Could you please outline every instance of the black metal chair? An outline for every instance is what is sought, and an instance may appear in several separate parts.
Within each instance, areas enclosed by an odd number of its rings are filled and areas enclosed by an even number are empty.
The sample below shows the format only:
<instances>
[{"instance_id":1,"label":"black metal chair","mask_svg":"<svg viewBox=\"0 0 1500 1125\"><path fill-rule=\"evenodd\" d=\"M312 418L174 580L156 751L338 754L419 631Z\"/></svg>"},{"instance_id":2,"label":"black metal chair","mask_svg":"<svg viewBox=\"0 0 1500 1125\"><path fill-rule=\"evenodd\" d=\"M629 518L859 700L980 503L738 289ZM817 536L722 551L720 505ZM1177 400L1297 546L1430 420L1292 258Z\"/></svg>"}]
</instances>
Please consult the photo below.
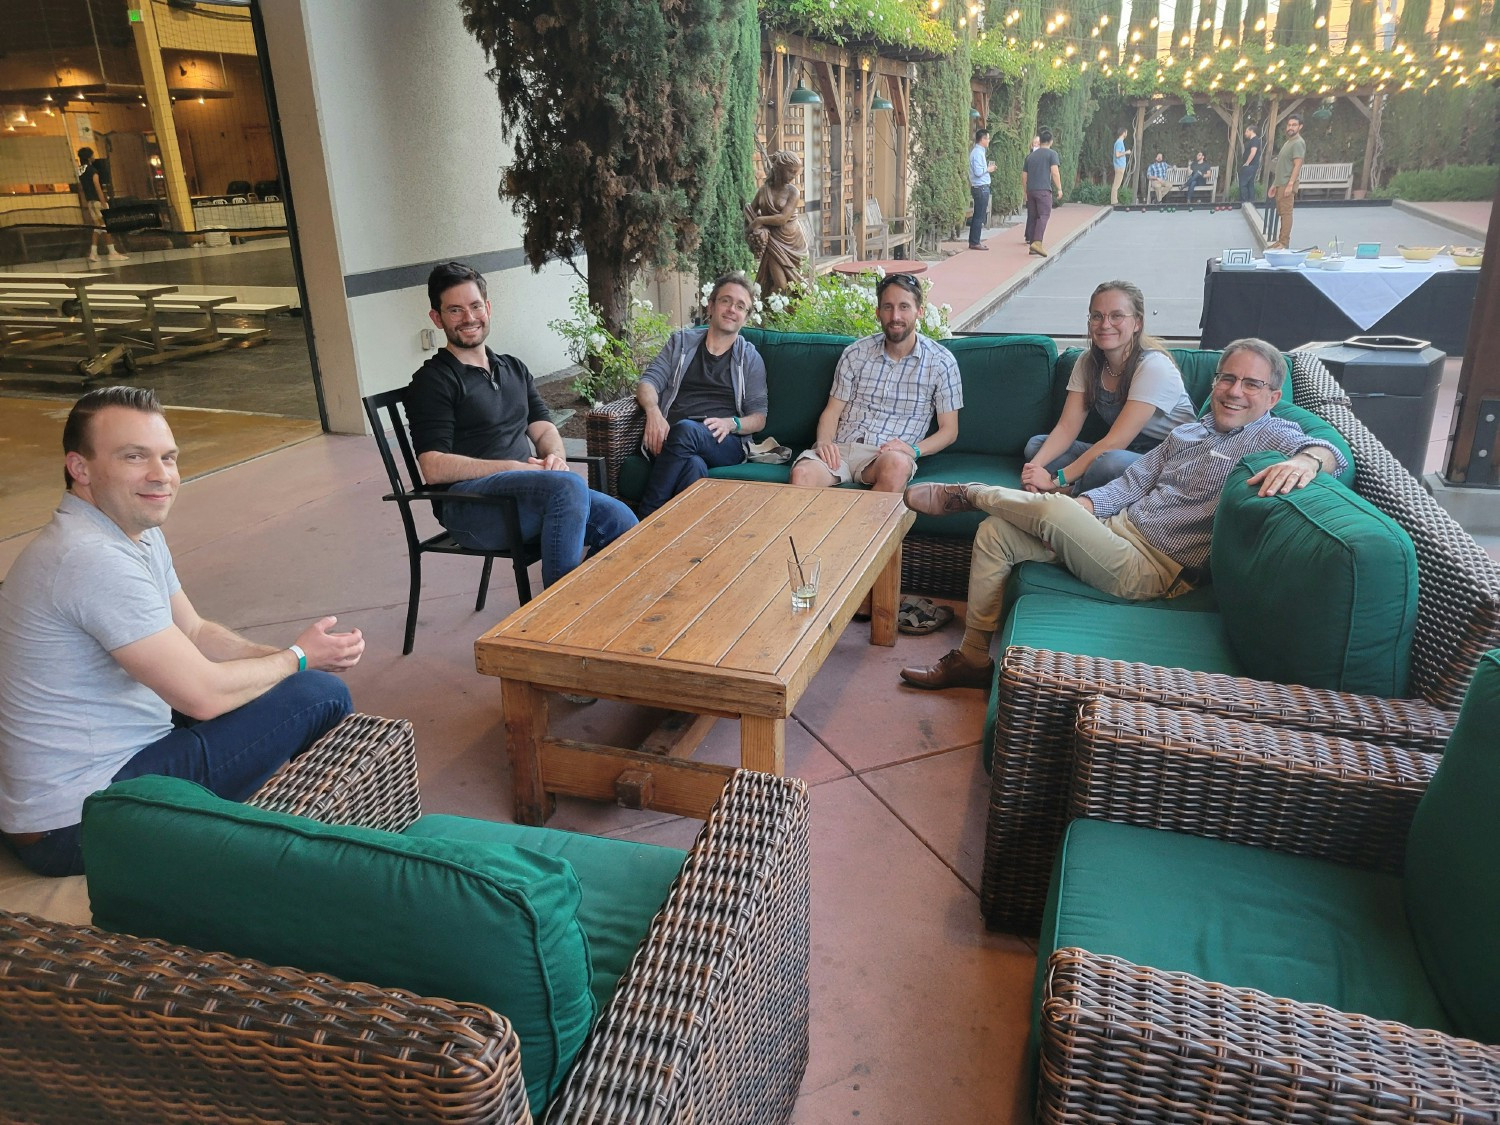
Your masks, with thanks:
<instances>
[{"instance_id":1,"label":"black metal chair","mask_svg":"<svg viewBox=\"0 0 1500 1125\"><path fill-rule=\"evenodd\" d=\"M403 654L412 652L421 585L421 556L426 553L479 556L485 558L475 608L476 613L485 607L493 560L497 557L511 558L519 600L523 604L532 597L527 567L541 556L535 543L525 543L518 549L477 550L461 546L446 531L422 540L418 535L412 508L414 502L483 503L495 507L505 527L507 542L521 544L519 509L514 498L457 494L428 489L422 479L404 417L406 387L363 397L363 404L393 490L381 499L398 503L406 536L410 563L410 588ZM395 436L405 468L404 478L388 440L387 429ZM591 487L598 467L590 465Z\"/></svg>"}]
</instances>

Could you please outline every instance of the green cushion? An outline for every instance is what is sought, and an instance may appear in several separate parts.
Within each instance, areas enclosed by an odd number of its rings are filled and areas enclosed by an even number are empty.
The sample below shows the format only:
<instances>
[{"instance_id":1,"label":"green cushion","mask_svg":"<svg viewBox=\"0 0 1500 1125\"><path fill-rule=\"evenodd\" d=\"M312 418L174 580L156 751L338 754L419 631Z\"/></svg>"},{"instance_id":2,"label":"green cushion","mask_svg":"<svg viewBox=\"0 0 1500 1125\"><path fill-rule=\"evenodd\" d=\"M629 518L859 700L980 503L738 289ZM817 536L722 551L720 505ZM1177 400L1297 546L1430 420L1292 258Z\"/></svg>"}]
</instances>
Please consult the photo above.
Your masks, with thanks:
<instances>
[{"instance_id":1,"label":"green cushion","mask_svg":"<svg viewBox=\"0 0 1500 1125\"><path fill-rule=\"evenodd\" d=\"M1236 987L1446 1032L1454 1030L1424 971L1401 906L1401 878L1319 860L1176 833L1094 820L1075 820L1069 827L1057 860L1039 941L1038 970L1043 970L1052 950L1071 946Z\"/></svg>"},{"instance_id":2,"label":"green cushion","mask_svg":"<svg viewBox=\"0 0 1500 1125\"><path fill-rule=\"evenodd\" d=\"M760 436L774 436L778 442L798 452L813 445L818 418L828 401L837 362L853 337L818 334L785 333L747 328L742 334L759 350L767 367L768 421Z\"/></svg>"},{"instance_id":3,"label":"green cushion","mask_svg":"<svg viewBox=\"0 0 1500 1125\"><path fill-rule=\"evenodd\" d=\"M1057 418L1052 409L1052 375L1056 354L1055 342L1049 337L1028 335L978 335L951 338L942 342L956 357L962 378L964 403L959 419L959 435L945 453L998 454L1020 458L1030 437L1048 430Z\"/></svg>"},{"instance_id":4,"label":"green cushion","mask_svg":"<svg viewBox=\"0 0 1500 1125\"><path fill-rule=\"evenodd\" d=\"M1399 525L1357 495L1322 473L1303 488L1278 496L1261 497L1247 482L1252 473L1283 460L1279 452L1247 455L1229 475L1215 518L1210 560L1226 634L1247 675L1259 679L1387 697L1403 697L1408 691L1411 647L1417 612L1418 564L1409 536Z\"/></svg>"},{"instance_id":5,"label":"green cushion","mask_svg":"<svg viewBox=\"0 0 1500 1125\"><path fill-rule=\"evenodd\" d=\"M1244 675L1243 668L1230 648L1217 612L1175 612L1156 601L1110 604L1066 594L1033 593L1016 600L1000 631L997 653L1013 645L1207 672ZM985 769L991 768L998 709L998 691L991 692L982 742Z\"/></svg>"},{"instance_id":6,"label":"green cushion","mask_svg":"<svg viewBox=\"0 0 1500 1125\"><path fill-rule=\"evenodd\" d=\"M436 838L417 838L352 826L336 826L229 802L184 779L148 776L117 783L85 801L82 835L95 926L138 935L436 997L482 1004L507 1017L521 1038L523 1075L533 1111L539 1114L567 1072L596 1015L587 938L579 921L580 883L566 861L523 848Z\"/></svg>"},{"instance_id":7,"label":"green cushion","mask_svg":"<svg viewBox=\"0 0 1500 1125\"><path fill-rule=\"evenodd\" d=\"M637 500L643 494L650 470L650 462L638 452L627 455L621 465L618 478L618 496L628 501Z\"/></svg>"},{"instance_id":8,"label":"green cushion","mask_svg":"<svg viewBox=\"0 0 1500 1125\"><path fill-rule=\"evenodd\" d=\"M1500 927L1500 823L1495 814L1495 799L1500 787L1500 650L1482 655L1435 777L1422 797L1408 836L1404 884L1405 908L1424 965L1459 1034L1490 1044L1500 1043L1500 958L1495 953Z\"/></svg>"},{"instance_id":9,"label":"green cushion","mask_svg":"<svg viewBox=\"0 0 1500 1125\"><path fill-rule=\"evenodd\" d=\"M1066 595L1110 604L1127 605L1146 605L1164 610L1181 611L1213 611L1218 607L1213 585L1204 585L1175 598L1153 600L1146 602L1132 601L1109 594L1087 584L1060 565L1037 561L1026 561L1013 568L1005 587L1002 620L1018 599L1028 594Z\"/></svg>"},{"instance_id":10,"label":"green cushion","mask_svg":"<svg viewBox=\"0 0 1500 1125\"><path fill-rule=\"evenodd\" d=\"M919 459L913 482L967 483L973 482L1019 488L1023 458L1018 455L999 455L945 450L937 454ZM956 538L972 540L986 514L979 512L965 512L947 516L917 515L909 534Z\"/></svg>"},{"instance_id":11,"label":"green cushion","mask_svg":"<svg viewBox=\"0 0 1500 1125\"><path fill-rule=\"evenodd\" d=\"M421 817L402 833L408 837L434 837L502 847L513 846L565 861L575 873L582 892L576 915L587 937L595 1001L601 1013L607 1005L685 862L687 853L679 849L546 828L494 822L435 813Z\"/></svg>"}]
</instances>

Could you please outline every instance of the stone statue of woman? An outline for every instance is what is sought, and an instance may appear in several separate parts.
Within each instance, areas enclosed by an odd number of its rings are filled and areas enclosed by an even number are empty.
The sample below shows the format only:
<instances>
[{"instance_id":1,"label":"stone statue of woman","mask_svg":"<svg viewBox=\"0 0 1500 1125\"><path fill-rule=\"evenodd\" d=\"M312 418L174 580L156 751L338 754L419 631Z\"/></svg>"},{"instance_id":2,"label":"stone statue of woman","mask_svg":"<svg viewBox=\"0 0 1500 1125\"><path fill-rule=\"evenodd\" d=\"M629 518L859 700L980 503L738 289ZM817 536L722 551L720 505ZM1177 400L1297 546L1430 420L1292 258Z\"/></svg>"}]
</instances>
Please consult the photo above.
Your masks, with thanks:
<instances>
[{"instance_id":1,"label":"stone statue of woman","mask_svg":"<svg viewBox=\"0 0 1500 1125\"><path fill-rule=\"evenodd\" d=\"M783 150L769 156L769 173L750 204L745 208L747 240L759 263L756 279L762 295L785 291L804 280L804 261L809 253L801 224L796 220L801 198L795 180L803 165L793 153Z\"/></svg>"}]
</instances>

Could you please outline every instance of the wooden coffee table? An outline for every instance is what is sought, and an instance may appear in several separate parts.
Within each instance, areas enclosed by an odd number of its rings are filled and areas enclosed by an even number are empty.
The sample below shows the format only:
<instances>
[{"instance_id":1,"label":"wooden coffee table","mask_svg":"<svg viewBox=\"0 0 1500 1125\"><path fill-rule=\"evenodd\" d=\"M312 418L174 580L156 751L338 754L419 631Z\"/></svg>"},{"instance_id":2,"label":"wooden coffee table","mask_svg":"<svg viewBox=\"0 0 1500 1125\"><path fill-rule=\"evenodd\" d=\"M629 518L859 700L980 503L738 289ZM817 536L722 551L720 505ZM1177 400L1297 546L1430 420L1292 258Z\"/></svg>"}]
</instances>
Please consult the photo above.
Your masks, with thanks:
<instances>
[{"instance_id":1,"label":"wooden coffee table","mask_svg":"<svg viewBox=\"0 0 1500 1125\"><path fill-rule=\"evenodd\" d=\"M558 793L705 818L734 768L687 758L717 717L740 720L742 766L780 775L784 772L785 721L867 593L872 595L871 643L894 645L903 537L914 517L897 493L704 479L483 635L475 644L477 671L501 678L504 719L512 767L517 823L542 824L551 813ZM548 738L547 698L552 691L570 691L689 713L636 749ZM793 611L787 577L790 535L801 554L822 558L820 589L813 609Z\"/></svg>"}]
</instances>

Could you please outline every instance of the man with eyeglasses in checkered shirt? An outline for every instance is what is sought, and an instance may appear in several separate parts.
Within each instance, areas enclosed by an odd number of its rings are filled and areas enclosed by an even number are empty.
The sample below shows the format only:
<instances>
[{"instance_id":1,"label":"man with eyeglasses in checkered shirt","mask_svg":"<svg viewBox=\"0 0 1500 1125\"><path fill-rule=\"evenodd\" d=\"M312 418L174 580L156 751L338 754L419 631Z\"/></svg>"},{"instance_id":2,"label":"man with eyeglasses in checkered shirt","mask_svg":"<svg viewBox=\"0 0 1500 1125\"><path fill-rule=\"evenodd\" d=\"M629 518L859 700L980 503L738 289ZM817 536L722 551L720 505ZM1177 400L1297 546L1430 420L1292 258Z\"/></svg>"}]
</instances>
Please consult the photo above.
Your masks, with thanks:
<instances>
[{"instance_id":1,"label":"man with eyeglasses in checkered shirt","mask_svg":"<svg viewBox=\"0 0 1500 1125\"><path fill-rule=\"evenodd\" d=\"M1115 480L1076 498L1057 492L1040 494L981 484L919 484L906 489L906 504L916 511L938 516L976 510L987 513L972 548L965 632L960 646L931 666L902 669L902 680L919 688L990 687L995 671L989 649L998 625L1005 583L1014 564L1031 559L1058 564L1089 584L1115 596L1135 600L1176 596L1199 582L1208 560L1214 512L1231 469L1247 454L1276 450L1287 458L1249 477L1262 497L1305 487L1319 472L1341 472L1346 463L1338 450L1326 441L1306 435L1294 422L1272 415L1286 371L1283 355L1266 341L1251 338L1234 341L1223 350L1211 397L1211 413L1177 427Z\"/></svg>"}]
</instances>

